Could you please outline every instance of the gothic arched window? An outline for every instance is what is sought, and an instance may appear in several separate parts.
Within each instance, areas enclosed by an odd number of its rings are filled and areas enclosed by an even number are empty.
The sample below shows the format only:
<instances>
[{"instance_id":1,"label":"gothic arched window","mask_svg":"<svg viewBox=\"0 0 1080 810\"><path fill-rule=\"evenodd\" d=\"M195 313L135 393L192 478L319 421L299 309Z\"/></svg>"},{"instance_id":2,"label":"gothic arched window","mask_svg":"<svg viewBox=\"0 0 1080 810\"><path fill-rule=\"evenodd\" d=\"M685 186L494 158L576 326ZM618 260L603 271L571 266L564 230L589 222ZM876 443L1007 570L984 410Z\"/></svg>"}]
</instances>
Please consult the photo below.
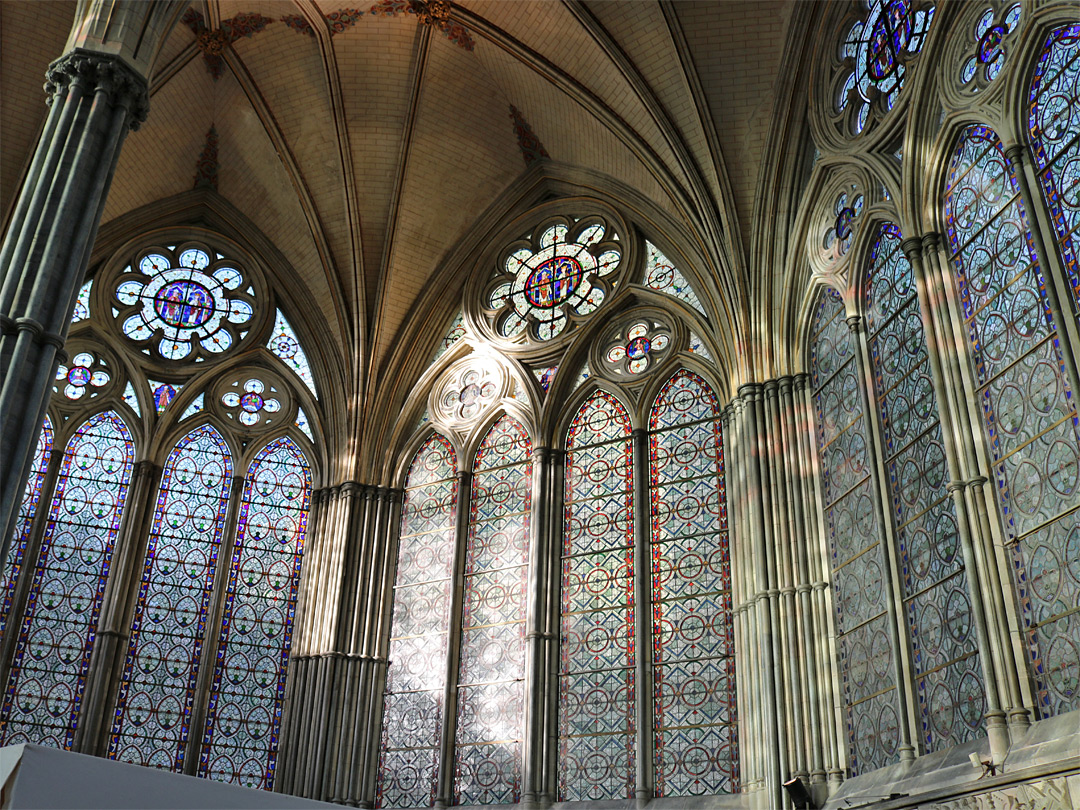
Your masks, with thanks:
<instances>
[{"instance_id":1,"label":"gothic arched window","mask_svg":"<svg viewBox=\"0 0 1080 810\"><path fill-rule=\"evenodd\" d=\"M529 555L529 513L531 501L531 442L523 426L510 416L503 416L491 427L476 453L473 474L469 533L465 560L460 662L458 669L454 796L456 804L514 803L520 800L524 733L524 636Z\"/></svg>"},{"instance_id":2,"label":"gothic arched window","mask_svg":"<svg viewBox=\"0 0 1080 810\"><path fill-rule=\"evenodd\" d=\"M817 419L817 440L821 462L822 494L835 591L840 662L850 766L853 775L869 771L893 762L900 745L895 652L889 625L886 555L877 508L868 430L861 391L857 346L846 322L843 300L835 290L828 288L821 293L811 329L810 348L811 383Z\"/></svg>"},{"instance_id":3,"label":"gothic arched window","mask_svg":"<svg viewBox=\"0 0 1080 810\"><path fill-rule=\"evenodd\" d=\"M630 417L621 402L610 394L599 390L583 403L568 430L566 445L565 512L562 557L562 593L559 704L558 801L630 799L634 796L636 764L635 715L635 669L636 653L633 455Z\"/></svg>"},{"instance_id":4,"label":"gothic arched window","mask_svg":"<svg viewBox=\"0 0 1080 810\"><path fill-rule=\"evenodd\" d=\"M432 805L436 792L447 674L446 661L457 514L457 455L447 439L435 433L417 450L407 475L402 513L390 645L379 772L378 799L379 807L420 807Z\"/></svg>"},{"instance_id":5,"label":"gothic arched window","mask_svg":"<svg viewBox=\"0 0 1080 810\"><path fill-rule=\"evenodd\" d=\"M886 481L891 495L890 513L896 532L904 613L910 629L911 655L925 752L939 750L982 735L986 705L976 635L953 501L947 491L949 476L913 270L901 248L902 234L894 224L881 225L866 268L865 299L868 338L877 405L880 415Z\"/></svg>"},{"instance_id":6,"label":"gothic arched window","mask_svg":"<svg viewBox=\"0 0 1080 810\"><path fill-rule=\"evenodd\" d=\"M71 749L75 738L88 668L94 647L98 620L131 474L135 447L128 428L115 412L104 412L90 418L75 432L65 452L23 616L0 716L0 739L6 744L29 742Z\"/></svg>"},{"instance_id":7,"label":"gothic arched window","mask_svg":"<svg viewBox=\"0 0 1080 810\"><path fill-rule=\"evenodd\" d=\"M657 396L649 415L650 551L652 582L652 629L655 796L669 796L732 793L738 789L735 668L723 445L718 400L708 384L697 374L682 368L667 381Z\"/></svg>"},{"instance_id":8,"label":"gothic arched window","mask_svg":"<svg viewBox=\"0 0 1080 810\"><path fill-rule=\"evenodd\" d=\"M199 769L200 774L250 787L273 788L277 754L276 741L280 725L292 629L292 616L296 603L312 488L312 473L302 450L289 437L278 438L263 448L248 468L226 591L224 612L207 713Z\"/></svg>"},{"instance_id":9,"label":"gothic arched window","mask_svg":"<svg viewBox=\"0 0 1080 810\"><path fill-rule=\"evenodd\" d=\"M1024 627L1039 710L1046 717L1074 709L1078 701L1077 671L1080 667L1080 615L1074 609L1080 594L1080 582L1069 573L1068 562L1075 560L1080 534L1076 516L1080 500L1080 437L1073 393L1066 375L1058 330L1046 296L1044 276L1027 222L1019 187L996 133L986 127L973 126L963 130L953 154L944 199L951 256L968 336L977 394L993 468L1002 523L1014 563L1014 585Z\"/></svg>"}]
</instances>

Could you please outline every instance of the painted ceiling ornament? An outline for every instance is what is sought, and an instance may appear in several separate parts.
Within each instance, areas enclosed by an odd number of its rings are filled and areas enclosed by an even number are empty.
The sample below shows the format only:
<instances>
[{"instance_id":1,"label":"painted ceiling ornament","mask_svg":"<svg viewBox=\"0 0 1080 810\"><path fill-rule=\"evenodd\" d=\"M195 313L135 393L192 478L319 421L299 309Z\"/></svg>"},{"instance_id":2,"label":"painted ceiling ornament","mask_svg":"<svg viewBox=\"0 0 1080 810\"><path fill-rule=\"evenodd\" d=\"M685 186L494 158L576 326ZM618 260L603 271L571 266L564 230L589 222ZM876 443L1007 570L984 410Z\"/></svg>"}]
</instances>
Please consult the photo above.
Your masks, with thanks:
<instances>
[{"instance_id":1,"label":"painted ceiling ornament","mask_svg":"<svg viewBox=\"0 0 1080 810\"><path fill-rule=\"evenodd\" d=\"M429 403L429 410L436 421L451 427L466 426L473 423L484 415L490 407L503 397L510 395L510 388L501 369L493 360L484 358L470 358L463 363L453 366L445 373L433 389Z\"/></svg>"},{"instance_id":2,"label":"painted ceiling ornament","mask_svg":"<svg viewBox=\"0 0 1080 810\"><path fill-rule=\"evenodd\" d=\"M475 42L466 28L451 19L452 4L447 0L381 0L370 7L368 14L379 16L397 16L401 14L410 14L416 16L420 24L426 25L437 29L452 42L468 51L474 51Z\"/></svg>"},{"instance_id":3,"label":"painted ceiling ornament","mask_svg":"<svg viewBox=\"0 0 1080 810\"><path fill-rule=\"evenodd\" d=\"M1022 14L1021 4L988 5L983 9L971 30L973 37L967 44L967 57L962 60L958 75L961 85L971 92L978 92L989 86L1003 69L1007 55L1007 42L1018 29Z\"/></svg>"},{"instance_id":4,"label":"painted ceiling ornament","mask_svg":"<svg viewBox=\"0 0 1080 810\"><path fill-rule=\"evenodd\" d=\"M839 45L840 69L837 74L834 99L835 111L844 122L844 128L849 135L858 135L866 130L872 107L877 107L878 115L883 115L894 108L902 90L908 70L908 64L923 47L933 19L935 7L917 0L859 0L860 18L849 26Z\"/></svg>"},{"instance_id":5,"label":"painted ceiling ornament","mask_svg":"<svg viewBox=\"0 0 1080 810\"><path fill-rule=\"evenodd\" d=\"M254 315L253 289L243 270L234 262L198 243L188 243L176 249L153 247L140 253L135 263L125 268L115 289L114 297L123 334L138 345L145 354L158 353L165 360L198 360L224 353L246 335Z\"/></svg>"},{"instance_id":6,"label":"painted ceiling ornament","mask_svg":"<svg viewBox=\"0 0 1080 810\"><path fill-rule=\"evenodd\" d=\"M532 237L514 242L504 251L495 276L482 298L492 318L496 332L506 339L524 334L527 340L537 342L549 341L564 333L572 322L591 314L604 302L616 283L617 273L622 263L622 247L605 221L595 216L576 220L560 216L545 220L534 231Z\"/></svg>"},{"instance_id":7,"label":"painted ceiling ornament","mask_svg":"<svg viewBox=\"0 0 1080 810\"><path fill-rule=\"evenodd\" d=\"M654 317L636 317L609 335L602 345L603 349L602 359L605 370L616 378L628 379L641 375L653 368L667 356L674 344L672 328L664 322Z\"/></svg>"},{"instance_id":8,"label":"painted ceiling ornament","mask_svg":"<svg viewBox=\"0 0 1080 810\"><path fill-rule=\"evenodd\" d=\"M215 81L219 79L224 71L224 61L222 55L231 44L242 38L249 38L261 31L274 20L256 13L242 13L221 21L220 28L210 29L199 11L189 8L180 20L192 30L196 38L196 47L202 52L208 70Z\"/></svg>"}]
</instances>

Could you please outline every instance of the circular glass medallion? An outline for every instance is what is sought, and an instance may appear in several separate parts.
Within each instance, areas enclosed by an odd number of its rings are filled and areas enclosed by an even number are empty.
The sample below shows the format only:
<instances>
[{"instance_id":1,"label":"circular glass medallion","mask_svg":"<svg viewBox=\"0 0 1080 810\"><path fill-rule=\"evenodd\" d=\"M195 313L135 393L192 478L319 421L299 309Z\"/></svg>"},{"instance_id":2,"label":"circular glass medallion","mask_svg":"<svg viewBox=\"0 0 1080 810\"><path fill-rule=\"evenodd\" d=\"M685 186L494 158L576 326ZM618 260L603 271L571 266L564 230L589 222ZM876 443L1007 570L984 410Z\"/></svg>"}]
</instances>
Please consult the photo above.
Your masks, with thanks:
<instances>
[{"instance_id":1,"label":"circular glass medallion","mask_svg":"<svg viewBox=\"0 0 1080 810\"><path fill-rule=\"evenodd\" d=\"M646 356L651 348L649 339L643 336L634 338L627 344L626 351L627 356L633 359L641 358Z\"/></svg>"},{"instance_id":2,"label":"circular glass medallion","mask_svg":"<svg viewBox=\"0 0 1080 810\"><path fill-rule=\"evenodd\" d=\"M524 293L529 303L537 307L547 309L553 308L563 303L572 295L579 285L583 276L582 266L575 258L568 256L556 256L543 262L532 271L525 282Z\"/></svg>"},{"instance_id":3,"label":"circular glass medallion","mask_svg":"<svg viewBox=\"0 0 1080 810\"><path fill-rule=\"evenodd\" d=\"M258 393L250 392L240 397L239 404L242 409L250 413L257 413L263 406L263 399Z\"/></svg>"},{"instance_id":4,"label":"circular glass medallion","mask_svg":"<svg viewBox=\"0 0 1080 810\"><path fill-rule=\"evenodd\" d=\"M209 290L200 283L190 280L177 280L163 286L154 297L154 309L158 316L167 324L174 327L191 329L203 325L211 316L214 310L213 298Z\"/></svg>"},{"instance_id":5,"label":"circular glass medallion","mask_svg":"<svg viewBox=\"0 0 1080 810\"><path fill-rule=\"evenodd\" d=\"M83 366L75 366L70 369L67 376L70 383L77 386L84 386L90 381L91 373L89 369Z\"/></svg>"},{"instance_id":6,"label":"circular glass medallion","mask_svg":"<svg viewBox=\"0 0 1080 810\"><path fill-rule=\"evenodd\" d=\"M980 62L984 64L990 63L996 58L1000 51L1000 46L1006 33L1004 27L1000 25L995 25L987 30L982 36L978 45L977 55Z\"/></svg>"}]
</instances>

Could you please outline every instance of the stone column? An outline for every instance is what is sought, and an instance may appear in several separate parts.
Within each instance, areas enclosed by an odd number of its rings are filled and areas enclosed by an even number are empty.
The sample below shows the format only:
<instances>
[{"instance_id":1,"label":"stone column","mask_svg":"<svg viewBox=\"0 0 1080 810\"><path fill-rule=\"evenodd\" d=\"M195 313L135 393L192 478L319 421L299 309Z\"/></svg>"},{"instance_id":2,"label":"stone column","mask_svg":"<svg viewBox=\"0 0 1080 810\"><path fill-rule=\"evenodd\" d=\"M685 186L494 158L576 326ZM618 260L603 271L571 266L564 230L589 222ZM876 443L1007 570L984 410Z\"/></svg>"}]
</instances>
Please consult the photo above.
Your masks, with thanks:
<instances>
[{"instance_id":1,"label":"stone column","mask_svg":"<svg viewBox=\"0 0 1080 810\"><path fill-rule=\"evenodd\" d=\"M145 120L148 110L148 75L159 48L186 3L177 1L145 3L134 0L82 0L64 54L47 68L45 90L49 107L44 126L0 250L0 432L0 458L5 459L0 477L0 560L6 555L18 503L31 465L35 443L42 426L60 349L65 341L76 297L85 273L110 184L126 133Z\"/></svg>"},{"instance_id":2,"label":"stone column","mask_svg":"<svg viewBox=\"0 0 1080 810\"><path fill-rule=\"evenodd\" d=\"M543 792L543 758L545 731L544 717L546 674L546 624L545 611L548 601L549 554L548 503L551 496L550 468L551 464L551 450L544 447L535 447L533 451L531 481L532 493L529 516L529 558L525 639L524 726L522 804L533 805L539 803Z\"/></svg>"}]
</instances>

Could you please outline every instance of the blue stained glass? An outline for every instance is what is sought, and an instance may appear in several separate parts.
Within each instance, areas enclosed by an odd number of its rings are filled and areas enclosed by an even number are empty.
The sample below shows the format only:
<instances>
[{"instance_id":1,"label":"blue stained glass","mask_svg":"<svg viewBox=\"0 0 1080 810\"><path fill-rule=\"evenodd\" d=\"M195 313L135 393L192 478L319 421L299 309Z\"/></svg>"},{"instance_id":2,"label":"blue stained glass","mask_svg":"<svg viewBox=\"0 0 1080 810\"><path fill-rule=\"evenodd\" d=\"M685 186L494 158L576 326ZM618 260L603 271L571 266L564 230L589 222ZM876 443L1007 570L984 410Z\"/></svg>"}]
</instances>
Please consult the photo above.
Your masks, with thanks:
<instances>
[{"instance_id":1,"label":"blue stained glass","mask_svg":"<svg viewBox=\"0 0 1080 810\"><path fill-rule=\"evenodd\" d=\"M1049 35L1039 59L1031 85L1028 124L1030 140L1043 193L1057 238L1058 252L1065 266L1072 293L1074 314L1080 320L1080 179L1080 23L1056 29Z\"/></svg>"},{"instance_id":2,"label":"blue stained glass","mask_svg":"<svg viewBox=\"0 0 1080 810\"><path fill-rule=\"evenodd\" d=\"M141 416L141 411L137 395L130 381L128 382L125 387L122 397L123 401L135 412L136 416Z\"/></svg>"},{"instance_id":3,"label":"blue stained glass","mask_svg":"<svg viewBox=\"0 0 1080 810\"><path fill-rule=\"evenodd\" d=\"M0 738L6 745L26 742L70 749L74 739L114 544L118 534L133 463L134 446L125 423L112 411L93 416L80 427L66 448L21 627L0 714Z\"/></svg>"},{"instance_id":4,"label":"blue stained glass","mask_svg":"<svg viewBox=\"0 0 1080 810\"><path fill-rule=\"evenodd\" d=\"M652 596L652 648L654 679L654 754L655 796L662 797L738 792L738 775L735 676L728 534L720 412L715 394L701 377L682 368L663 386L651 410L649 423Z\"/></svg>"},{"instance_id":5,"label":"blue stained glass","mask_svg":"<svg viewBox=\"0 0 1080 810\"><path fill-rule=\"evenodd\" d=\"M524 711L524 643L531 493L531 442L522 424L505 415L493 425L477 451L473 476L469 538L466 552L455 758L454 792L456 804L514 803L520 800L523 765Z\"/></svg>"},{"instance_id":6,"label":"blue stained glass","mask_svg":"<svg viewBox=\"0 0 1080 810\"><path fill-rule=\"evenodd\" d=\"M902 233L894 224L882 224L866 268L866 313L878 408L881 414L886 469L900 557L901 575L925 752L940 750L984 735L985 693L953 502L947 491L948 473L913 271L902 249ZM855 602L858 583L850 594ZM863 578L863 586L875 587Z\"/></svg>"},{"instance_id":7,"label":"blue stained glass","mask_svg":"<svg viewBox=\"0 0 1080 810\"><path fill-rule=\"evenodd\" d=\"M280 310L277 310L273 332L267 344L267 348L287 365L305 384L309 389L314 397L318 397L313 376L305 354L293 329Z\"/></svg>"},{"instance_id":8,"label":"blue stained glass","mask_svg":"<svg viewBox=\"0 0 1080 810\"><path fill-rule=\"evenodd\" d=\"M1057 328L1046 299L1045 281L1032 240L1017 183L995 132L975 125L962 131L950 167L944 198L951 258L963 307L987 442L992 458L1000 515L1013 553L1014 581L1029 650L1031 674L1037 688L1039 712L1048 717L1080 707L1080 614L1074 610L1080 587L1080 571L1068 563L1076 558L1076 528L1080 494L1080 439L1074 397L1064 371ZM1052 588L1043 572L1055 570Z\"/></svg>"},{"instance_id":9,"label":"blue stained glass","mask_svg":"<svg viewBox=\"0 0 1080 810\"><path fill-rule=\"evenodd\" d=\"M612 395L598 390L581 406L568 431L565 489L558 727L559 743L557 776L559 801L633 798L635 778L635 683L632 447L629 416L624 406Z\"/></svg>"},{"instance_id":10,"label":"blue stained glass","mask_svg":"<svg viewBox=\"0 0 1080 810\"><path fill-rule=\"evenodd\" d=\"M183 385L173 385L149 379L147 381L150 387L155 409L157 413L163 412L182 389Z\"/></svg>"},{"instance_id":11,"label":"blue stained glass","mask_svg":"<svg viewBox=\"0 0 1080 810\"><path fill-rule=\"evenodd\" d=\"M284 436L261 449L248 470L234 544L222 624L199 764L199 775L252 788L273 789L279 728L285 693L285 681L313 481L307 460L292 440Z\"/></svg>"},{"instance_id":12,"label":"blue stained glass","mask_svg":"<svg viewBox=\"0 0 1080 810\"><path fill-rule=\"evenodd\" d=\"M220 434L210 424L196 428L178 442L166 461L154 515L108 749L109 758L170 770L182 770L218 554L232 480L232 455Z\"/></svg>"},{"instance_id":13,"label":"blue stained glass","mask_svg":"<svg viewBox=\"0 0 1080 810\"><path fill-rule=\"evenodd\" d=\"M14 592L21 570L34 519L37 512L43 485L52 451L53 437L53 430L50 418L46 415L43 426L37 442L29 476L19 508L14 531L3 566L2 584L3 588L0 606L0 636L4 632L11 609Z\"/></svg>"},{"instance_id":14,"label":"blue stained glass","mask_svg":"<svg viewBox=\"0 0 1080 810\"><path fill-rule=\"evenodd\" d=\"M82 286L78 294L71 322L74 323L89 319L90 315L89 306L89 299L92 286L92 280L88 280Z\"/></svg>"},{"instance_id":15,"label":"blue stained glass","mask_svg":"<svg viewBox=\"0 0 1080 810\"><path fill-rule=\"evenodd\" d=\"M826 524L830 544L837 613L842 694L848 739L849 766L855 775L895 762L899 744L896 687L893 663L894 651L884 628L887 622L884 587L874 587L874 582L884 582L882 533L872 496L871 467L854 340L847 326L843 301L835 290L828 288L821 292L811 329L810 358Z\"/></svg>"},{"instance_id":16,"label":"blue stained glass","mask_svg":"<svg viewBox=\"0 0 1080 810\"><path fill-rule=\"evenodd\" d=\"M433 805L436 794L440 731L442 726L451 584L457 508L456 455L448 440L435 433L418 450L408 472L402 512L383 723L376 802L378 807L424 807Z\"/></svg>"}]
</instances>

